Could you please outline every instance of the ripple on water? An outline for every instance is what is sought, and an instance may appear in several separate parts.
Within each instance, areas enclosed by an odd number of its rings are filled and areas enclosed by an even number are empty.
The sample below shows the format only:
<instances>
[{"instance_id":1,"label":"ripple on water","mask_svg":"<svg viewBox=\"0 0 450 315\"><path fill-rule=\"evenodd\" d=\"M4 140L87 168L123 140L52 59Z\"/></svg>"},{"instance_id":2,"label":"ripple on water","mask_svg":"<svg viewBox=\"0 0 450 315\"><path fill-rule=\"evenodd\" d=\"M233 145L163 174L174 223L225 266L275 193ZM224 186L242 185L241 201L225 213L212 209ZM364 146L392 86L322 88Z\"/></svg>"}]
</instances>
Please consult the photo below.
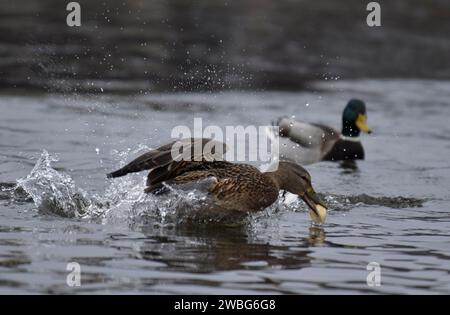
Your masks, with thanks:
<instances>
[{"instance_id":1,"label":"ripple on water","mask_svg":"<svg viewBox=\"0 0 450 315\"><path fill-rule=\"evenodd\" d=\"M82 228L77 228L77 223L70 224L58 233L73 235L66 237L63 250L58 244L60 235L54 235L55 231L49 228L46 234L39 233L39 243L56 245L42 248L40 255L51 257L70 257L72 252L78 252L77 261L82 262L86 273L84 290L100 291L105 290L129 290L141 285L150 292L178 292L187 286L191 292L205 292L205 285L221 286L224 292L249 292L308 293L321 292L326 285L328 292L375 292L365 286L366 264L370 261L379 261L385 269L383 293L399 292L398 282L412 291L424 292L416 286L430 285L431 277L442 276L440 257L446 246L439 242L441 235L418 235L417 224L426 214L421 210L425 201L417 198L373 196L364 194L348 196L329 194L323 196L329 204L333 221L325 229L310 227L307 238L301 233L308 230L307 210L301 200L287 196L266 210L248 217L244 223L232 229L220 228L208 225L215 218L197 216L208 203L207 197L200 192L181 190L171 186L166 197L143 194L145 178L138 174L108 182L103 195L90 194L77 187L70 176L51 167L52 158L45 150L29 175L19 180L18 184L4 183L0 185L0 198L23 202L31 199L39 210L59 217L84 219ZM108 239L92 239L94 234L85 224L98 219L113 223L117 220L128 223L143 234L131 237L129 229L123 234L114 234ZM24 274L15 270L35 259L26 255L21 259L12 256L4 261L0 268L6 268L11 273L1 279L19 286L26 282ZM67 288L58 282L41 279L36 271L35 283L41 282L56 292L66 292ZM61 262L41 261L42 265L56 274L61 272ZM343 216L350 208L357 208L360 216L357 221L349 222ZM8 229L9 238L18 239L23 237ZM425 230L432 229L431 222L421 222ZM403 229L396 228L395 220L402 220ZM120 160L125 161L128 157L129 152L120 155ZM4 250L12 250L12 245L2 244ZM416 242L412 243L408 233L416 236ZM409 211L410 216L406 221L403 211ZM445 288L445 283L436 283L437 288ZM372 217L369 223L363 220L365 215ZM386 217L392 222L392 226L386 225ZM117 279L127 279L129 286ZM305 216L298 216L295 212L305 212ZM33 263L33 268L39 269L39 263ZM392 244L392 254L386 254ZM430 252L423 255L424 247ZM377 213L371 213L374 205Z\"/></svg>"}]
</instances>

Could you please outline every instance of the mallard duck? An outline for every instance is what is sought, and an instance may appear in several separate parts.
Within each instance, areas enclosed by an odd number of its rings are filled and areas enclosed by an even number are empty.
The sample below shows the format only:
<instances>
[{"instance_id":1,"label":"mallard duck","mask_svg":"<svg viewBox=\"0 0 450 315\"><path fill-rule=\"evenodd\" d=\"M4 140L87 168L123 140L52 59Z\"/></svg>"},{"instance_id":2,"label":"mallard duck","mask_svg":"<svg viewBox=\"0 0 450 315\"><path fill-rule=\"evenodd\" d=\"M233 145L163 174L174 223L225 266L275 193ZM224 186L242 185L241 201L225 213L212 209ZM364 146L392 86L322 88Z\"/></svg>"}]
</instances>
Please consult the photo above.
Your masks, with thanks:
<instances>
[{"instance_id":1,"label":"mallard duck","mask_svg":"<svg viewBox=\"0 0 450 315\"><path fill-rule=\"evenodd\" d=\"M279 129L280 158L288 160L300 164L305 165L320 161L338 161L364 159L364 150L359 138L360 132L371 133L371 129L367 126L367 117L365 104L362 100L352 99L348 103L343 112L342 118L343 124L341 133L330 127L321 124L300 122L293 119L283 117L278 120L277 124Z\"/></svg>"},{"instance_id":2,"label":"mallard duck","mask_svg":"<svg viewBox=\"0 0 450 315\"><path fill-rule=\"evenodd\" d=\"M280 189L298 195L310 207L310 216L315 223L324 223L326 216L326 206L317 196L312 186L310 174L301 166L287 161L280 161L277 170L272 172L262 172L257 168L251 165L233 163L223 160L224 144L220 142L208 139L196 139L192 138L175 141L143 154L120 169L107 175L108 178L120 177L130 173L145 170L150 170L147 179L145 192L149 193L154 192L162 188L164 183L171 184L179 184L191 182L196 182L208 179L207 191L213 198L215 204L224 209L229 210L249 212L259 211L273 204L278 198ZM205 153L207 147L212 148L210 155Z\"/></svg>"}]
</instances>

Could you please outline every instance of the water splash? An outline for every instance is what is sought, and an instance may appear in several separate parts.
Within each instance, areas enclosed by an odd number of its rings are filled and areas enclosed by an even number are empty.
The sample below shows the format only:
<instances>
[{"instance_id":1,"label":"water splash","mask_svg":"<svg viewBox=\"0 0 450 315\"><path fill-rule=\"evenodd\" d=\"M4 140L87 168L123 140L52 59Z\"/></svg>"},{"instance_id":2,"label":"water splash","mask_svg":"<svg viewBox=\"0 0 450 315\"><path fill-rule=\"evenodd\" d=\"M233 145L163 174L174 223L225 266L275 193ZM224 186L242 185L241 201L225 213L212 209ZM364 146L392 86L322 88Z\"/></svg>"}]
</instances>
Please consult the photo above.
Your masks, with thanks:
<instances>
[{"instance_id":1,"label":"water splash","mask_svg":"<svg viewBox=\"0 0 450 315\"><path fill-rule=\"evenodd\" d=\"M50 155L45 149L31 172L28 176L17 181L17 186L25 191L33 200L37 208L41 211L47 213L51 213L70 218L83 217L87 212L87 210L91 204L91 200L83 190L76 188L72 179L69 175L58 172L51 167L51 163L58 160Z\"/></svg>"},{"instance_id":2,"label":"water splash","mask_svg":"<svg viewBox=\"0 0 450 315\"><path fill-rule=\"evenodd\" d=\"M100 195L91 195L75 185L73 179L67 174L58 171L52 168L51 163L58 160L44 150L34 167L28 176L18 180L14 191L22 191L27 198L31 198L40 212L71 218L100 219L110 223L119 221L124 222L166 225L196 222L229 222L231 217L234 221L243 217L233 213L227 212L212 206L212 201L206 192L193 188L178 186L166 186L168 192L159 196L144 193L145 177L140 174L134 174L118 179L110 180L104 193ZM123 162L127 159L128 154L119 154Z\"/></svg>"}]
</instances>

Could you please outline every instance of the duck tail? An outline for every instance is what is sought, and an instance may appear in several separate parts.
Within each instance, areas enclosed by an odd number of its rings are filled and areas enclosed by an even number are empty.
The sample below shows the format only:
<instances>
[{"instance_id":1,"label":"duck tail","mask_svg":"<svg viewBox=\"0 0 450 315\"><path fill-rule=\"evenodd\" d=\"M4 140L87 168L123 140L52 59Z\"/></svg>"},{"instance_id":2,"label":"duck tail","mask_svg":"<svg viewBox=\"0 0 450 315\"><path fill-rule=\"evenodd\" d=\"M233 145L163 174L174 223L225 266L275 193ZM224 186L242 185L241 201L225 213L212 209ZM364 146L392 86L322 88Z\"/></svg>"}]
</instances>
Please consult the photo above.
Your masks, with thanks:
<instances>
[{"instance_id":1,"label":"duck tail","mask_svg":"<svg viewBox=\"0 0 450 315\"><path fill-rule=\"evenodd\" d=\"M290 129L292 121L289 117L285 116L281 117L280 117L277 122L277 126L279 127L279 135L282 137L287 137L289 134Z\"/></svg>"},{"instance_id":2,"label":"duck tail","mask_svg":"<svg viewBox=\"0 0 450 315\"><path fill-rule=\"evenodd\" d=\"M282 124L286 121L288 121L292 120L292 118L288 116L284 115L286 116L281 116L275 121L272 122L277 126L280 126Z\"/></svg>"}]
</instances>

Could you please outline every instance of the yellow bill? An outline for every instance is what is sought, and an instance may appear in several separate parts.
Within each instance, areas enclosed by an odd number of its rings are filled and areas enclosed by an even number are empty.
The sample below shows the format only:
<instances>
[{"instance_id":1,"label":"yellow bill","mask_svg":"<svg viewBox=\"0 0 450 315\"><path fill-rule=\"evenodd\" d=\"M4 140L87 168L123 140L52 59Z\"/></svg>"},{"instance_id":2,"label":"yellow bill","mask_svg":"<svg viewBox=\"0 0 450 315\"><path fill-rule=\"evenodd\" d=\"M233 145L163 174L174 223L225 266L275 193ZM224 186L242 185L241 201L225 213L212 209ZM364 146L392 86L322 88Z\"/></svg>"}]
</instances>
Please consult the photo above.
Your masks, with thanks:
<instances>
[{"instance_id":1,"label":"yellow bill","mask_svg":"<svg viewBox=\"0 0 450 315\"><path fill-rule=\"evenodd\" d=\"M324 224L326 220L327 215L327 211L326 208L318 204L317 206L316 204L316 211L310 210L309 211L310 216L313 222L314 222L317 224Z\"/></svg>"},{"instance_id":2,"label":"yellow bill","mask_svg":"<svg viewBox=\"0 0 450 315\"><path fill-rule=\"evenodd\" d=\"M327 216L327 211L326 204L321 200L318 197L314 190L313 190L311 186L302 197L302 198L308 206L309 208L309 213L312 220L314 222L318 224L324 224Z\"/></svg>"},{"instance_id":3,"label":"yellow bill","mask_svg":"<svg viewBox=\"0 0 450 315\"><path fill-rule=\"evenodd\" d=\"M373 131L368 127L367 122L367 115L365 114L359 114L356 121L356 125L358 128L360 130L366 133L370 133L369 134Z\"/></svg>"}]
</instances>

